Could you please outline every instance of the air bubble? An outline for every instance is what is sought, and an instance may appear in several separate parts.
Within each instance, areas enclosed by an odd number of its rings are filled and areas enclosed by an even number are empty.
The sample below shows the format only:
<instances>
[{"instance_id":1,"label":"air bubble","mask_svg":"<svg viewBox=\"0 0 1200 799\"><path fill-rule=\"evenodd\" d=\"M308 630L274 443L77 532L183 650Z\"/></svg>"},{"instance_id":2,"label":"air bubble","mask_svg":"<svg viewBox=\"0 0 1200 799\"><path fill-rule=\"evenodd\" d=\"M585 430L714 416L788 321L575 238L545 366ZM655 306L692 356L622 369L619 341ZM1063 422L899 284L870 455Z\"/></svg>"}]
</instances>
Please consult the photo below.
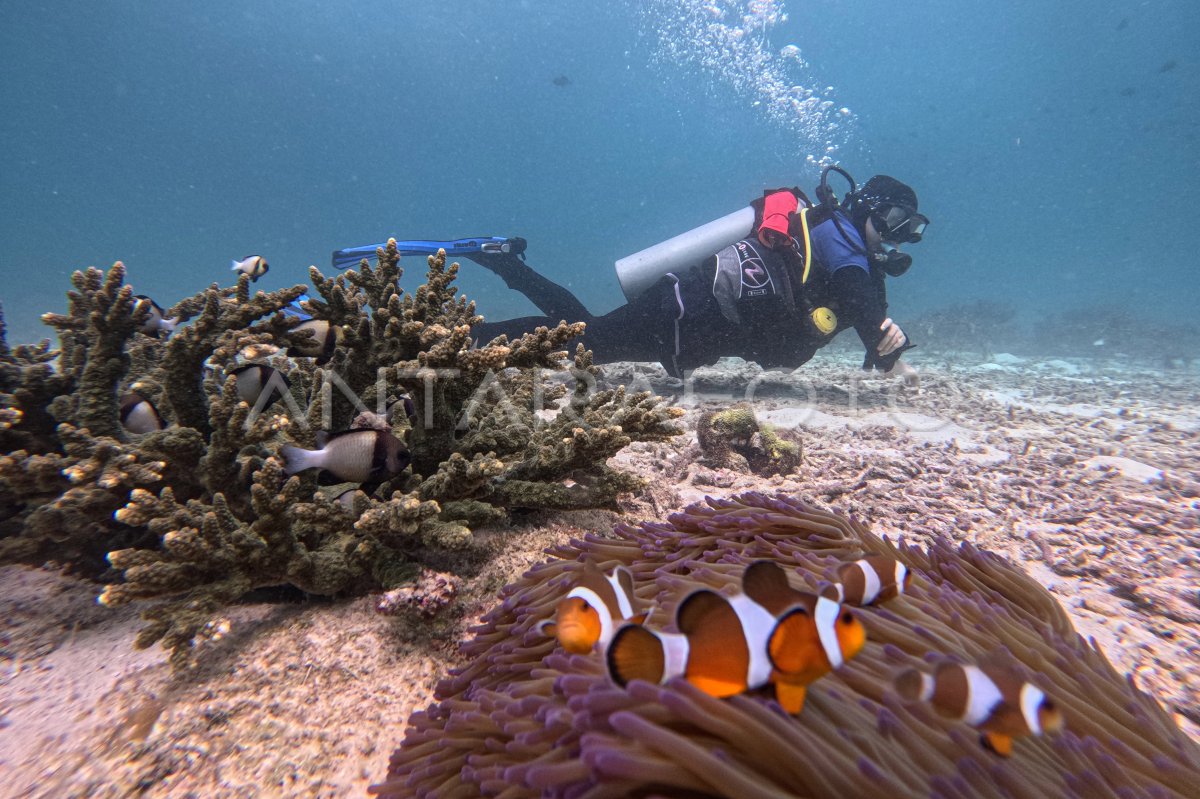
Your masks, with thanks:
<instances>
[{"instance_id":1,"label":"air bubble","mask_svg":"<svg viewBox=\"0 0 1200 799\"><path fill-rule=\"evenodd\" d=\"M835 87L817 84L799 44L771 45L770 32L788 19L782 0L642 0L637 4L645 30L657 43L650 60L661 68L677 67L686 71L689 85L697 85L696 77L709 78L699 84L710 96L726 100L731 92L734 99L751 107L769 123L789 133L799 150L798 155L817 152L821 163L828 162L838 143L845 141L851 128L844 123L853 116L848 108L838 108L832 98Z\"/></svg>"}]
</instances>

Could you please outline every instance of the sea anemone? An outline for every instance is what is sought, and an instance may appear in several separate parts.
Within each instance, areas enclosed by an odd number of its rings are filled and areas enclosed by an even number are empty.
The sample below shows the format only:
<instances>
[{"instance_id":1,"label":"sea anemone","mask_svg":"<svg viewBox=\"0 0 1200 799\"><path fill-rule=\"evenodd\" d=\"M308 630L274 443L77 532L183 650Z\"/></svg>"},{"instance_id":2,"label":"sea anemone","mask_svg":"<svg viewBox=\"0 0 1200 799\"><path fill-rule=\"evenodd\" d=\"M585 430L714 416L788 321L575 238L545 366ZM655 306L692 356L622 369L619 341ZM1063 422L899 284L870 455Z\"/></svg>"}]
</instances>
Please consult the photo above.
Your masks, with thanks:
<instances>
[{"instance_id":1,"label":"sea anemone","mask_svg":"<svg viewBox=\"0 0 1200 799\"><path fill-rule=\"evenodd\" d=\"M372 790L381 797L555 796L817 797L886 796L1001 797L1194 796L1200 781L1200 750L1157 703L1114 669L1097 646L1078 635L1064 610L1051 595L1012 563L969 545L896 546L859 523L785 496L750 493L688 507L665 522L618 526L612 539L592 536L549 552L553 556L504 590L502 600L463 647L470 661L437 687L438 703L414 714L385 781ZM695 586L732 590L746 564L769 558L791 570L796 587L834 579L837 565L865 554L893 554L916 573L908 593L880 608L862 609L870 640L861 655L813 686L802 714L789 717L765 692L715 700L679 679L662 686L636 681L621 689L608 680L599 654L568 655L533 630L553 609L586 559L605 569L621 563L633 571L639 599L658 603L648 625L665 628L679 600ZM964 659L1005 656L1061 706L1067 729L1057 736L1021 738L1011 759L1002 759L980 747L974 729L940 718L926 706L904 704L890 686L897 672L946 656Z\"/></svg>"}]
</instances>

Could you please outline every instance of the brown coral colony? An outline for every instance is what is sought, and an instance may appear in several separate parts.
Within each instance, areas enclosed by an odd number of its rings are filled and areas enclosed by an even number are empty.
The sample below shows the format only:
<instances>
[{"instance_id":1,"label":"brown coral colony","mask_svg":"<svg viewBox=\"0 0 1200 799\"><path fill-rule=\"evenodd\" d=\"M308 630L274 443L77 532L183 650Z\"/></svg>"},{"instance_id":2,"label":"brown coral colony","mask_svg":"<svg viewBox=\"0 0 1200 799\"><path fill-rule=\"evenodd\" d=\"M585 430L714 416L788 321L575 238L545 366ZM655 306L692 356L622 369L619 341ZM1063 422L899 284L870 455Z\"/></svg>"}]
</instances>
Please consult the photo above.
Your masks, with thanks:
<instances>
[{"instance_id":1,"label":"brown coral colony","mask_svg":"<svg viewBox=\"0 0 1200 799\"><path fill-rule=\"evenodd\" d=\"M472 525L503 517L511 508L604 508L639 481L606 465L607 459L632 440L660 441L676 434L676 411L649 394L576 391L554 419L543 422L537 412L556 408L568 389L548 379L568 365L564 344L583 329L566 323L510 341L502 338L475 347L469 330L482 319L453 286L458 264L447 264L444 253L429 257L426 283L404 293L395 241L377 251L377 262L328 278L313 266L309 275L318 298L302 303L308 321L281 312L305 293L305 285L251 295L246 274L232 288L213 286L166 309L135 295L122 266L74 273L69 312L43 317L59 333L59 346L3 348L3 417L0 486L8 510L0 540L0 558L37 562L53 557L100 576L107 562L121 573L100 595L106 605L153 599L138 645L163 641L177 667L190 662L194 642L222 607L258 587L288 586L319 595L403 588L419 575L423 553L469 548ZM578 384L591 378L590 353L578 350L571 373ZM566 493L561 481L570 474L587 488ZM398 401L405 413L387 412Z\"/></svg>"}]
</instances>

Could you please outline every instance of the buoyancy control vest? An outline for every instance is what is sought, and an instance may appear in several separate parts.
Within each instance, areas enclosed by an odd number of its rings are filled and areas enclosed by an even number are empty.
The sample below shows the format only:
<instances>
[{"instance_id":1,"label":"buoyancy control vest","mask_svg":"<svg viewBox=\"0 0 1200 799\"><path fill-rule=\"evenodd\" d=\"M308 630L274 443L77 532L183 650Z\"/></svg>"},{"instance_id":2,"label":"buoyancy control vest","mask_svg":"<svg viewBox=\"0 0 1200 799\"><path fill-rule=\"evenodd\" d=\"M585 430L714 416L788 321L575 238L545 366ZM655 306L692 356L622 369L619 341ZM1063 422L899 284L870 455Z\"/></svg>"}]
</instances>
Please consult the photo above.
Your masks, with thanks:
<instances>
[{"instance_id":1,"label":"buoyancy control vest","mask_svg":"<svg viewBox=\"0 0 1200 799\"><path fill-rule=\"evenodd\" d=\"M751 239L743 239L716 254L712 288L712 293L723 316L732 324L742 324L747 316L758 318L766 314L782 314L788 317L794 316L796 308L791 277L788 268L780 254Z\"/></svg>"},{"instance_id":2,"label":"buoyancy control vest","mask_svg":"<svg viewBox=\"0 0 1200 799\"><path fill-rule=\"evenodd\" d=\"M799 188L769 190L750 204L756 209L756 221L752 236L738 242L716 254L712 289L713 295L725 320L741 326L746 318L753 318L756 328L777 324L806 324L816 336L827 337L837 331L837 319L832 310L813 301L809 289L814 267L810 231L828 215L822 207L814 207ZM771 248L761 242L760 232L765 228L777 234L786 229L792 240L790 246Z\"/></svg>"}]
</instances>

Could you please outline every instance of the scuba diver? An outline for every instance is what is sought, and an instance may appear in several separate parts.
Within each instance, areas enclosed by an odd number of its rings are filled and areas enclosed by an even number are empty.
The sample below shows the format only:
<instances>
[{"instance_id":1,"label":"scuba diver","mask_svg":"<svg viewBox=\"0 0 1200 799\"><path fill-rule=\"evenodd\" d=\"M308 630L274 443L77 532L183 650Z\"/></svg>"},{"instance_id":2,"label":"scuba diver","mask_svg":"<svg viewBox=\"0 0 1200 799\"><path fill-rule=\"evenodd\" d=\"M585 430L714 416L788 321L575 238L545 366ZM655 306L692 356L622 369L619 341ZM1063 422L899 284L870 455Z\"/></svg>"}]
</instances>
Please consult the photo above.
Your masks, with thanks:
<instances>
[{"instance_id":1,"label":"scuba diver","mask_svg":"<svg viewBox=\"0 0 1200 799\"><path fill-rule=\"evenodd\" d=\"M433 244L446 248L448 256L461 255L489 269L530 300L543 315L480 324L471 331L481 344L505 333L511 340L539 326L553 327L561 320L587 322L582 342L593 351L595 362L658 361L675 378L725 356L738 356L767 368L798 368L843 330L853 327L867 350L862 368L915 379L915 370L898 360L913 344L887 313L885 276L898 277L907 271L913 259L898 246L920 241L929 220L919 212L915 191L892 177L877 174L859 188L846 171L834 165L823 170L815 204L798 188L770 190L742 210L617 262L617 273L629 302L603 315L592 315L572 293L535 271L524 260L525 240L496 238L464 239L453 242L405 242L413 252L434 252ZM373 252L375 245L334 252L334 265L342 268ZM828 183L829 172L839 173L851 186L841 203Z\"/></svg>"}]
</instances>

